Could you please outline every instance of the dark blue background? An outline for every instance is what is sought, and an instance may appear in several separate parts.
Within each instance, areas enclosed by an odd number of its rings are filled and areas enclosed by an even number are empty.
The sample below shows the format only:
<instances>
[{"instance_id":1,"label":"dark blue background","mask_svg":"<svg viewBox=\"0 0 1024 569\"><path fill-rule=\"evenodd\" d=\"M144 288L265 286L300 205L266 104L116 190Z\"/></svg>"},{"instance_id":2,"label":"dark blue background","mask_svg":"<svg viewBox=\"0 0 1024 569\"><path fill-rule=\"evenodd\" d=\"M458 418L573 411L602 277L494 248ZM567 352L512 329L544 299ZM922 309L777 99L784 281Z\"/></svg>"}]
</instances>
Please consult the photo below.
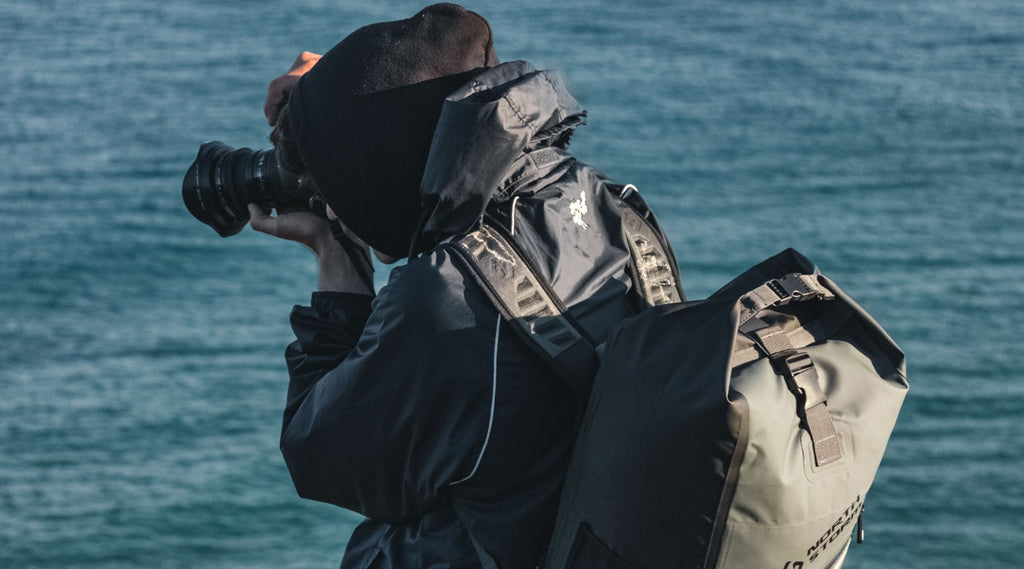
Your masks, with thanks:
<instances>
[{"instance_id":1,"label":"dark blue background","mask_svg":"<svg viewBox=\"0 0 1024 569\"><path fill-rule=\"evenodd\" d=\"M282 350L291 337L286 318L291 303L305 303L315 283L315 263L300 246L247 232L225 241L190 217L180 201L180 180L201 142L215 138L236 146L268 147L261 109L266 86L303 49L323 51L360 24L409 16L422 6L411 2L265 2L8 0L0 5L0 438L0 568L235 567L335 567L357 516L296 497L276 445L286 384ZM1024 153L1024 5L1014 0L952 1L653 2L633 7L620 2L526 2L468 5L491 19L499 55L561 70L591 115L573 147L581 158L647 194L672 237L691 297L703 297L749 265L790 245L806 253L879 319L909 354L910 396L868 501L866 545L853 548L848 568L992 568L1024 565L1024 394L1021 322L1024 315Z\"/></svg>"}]
</instances>

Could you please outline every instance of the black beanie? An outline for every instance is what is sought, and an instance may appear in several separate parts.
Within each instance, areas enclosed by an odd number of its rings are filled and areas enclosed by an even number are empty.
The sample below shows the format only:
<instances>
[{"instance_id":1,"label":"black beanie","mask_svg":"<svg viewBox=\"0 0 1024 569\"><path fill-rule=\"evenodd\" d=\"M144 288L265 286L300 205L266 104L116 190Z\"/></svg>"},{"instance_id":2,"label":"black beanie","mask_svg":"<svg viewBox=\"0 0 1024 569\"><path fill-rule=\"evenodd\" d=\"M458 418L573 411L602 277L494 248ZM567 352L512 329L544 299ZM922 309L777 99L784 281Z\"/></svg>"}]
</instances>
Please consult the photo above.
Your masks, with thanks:
<instances>
[{"instance_id":1,"label":"black beanie","mask_svg":"<svg viewBox=\"0 0 1024 569\"><path fill-rule=\"evenodd\" d=\"M453 4L439 4L427 7L409 19L370 25L356 30L326 53L293 89L288 102L288 121L303 167L340 220L371 247L398 259L408 254L414 230L422 213L419 189L432 138L445 97L485 68L497 64L489 25L481 16Z\"/></svg>"}]
</instances>

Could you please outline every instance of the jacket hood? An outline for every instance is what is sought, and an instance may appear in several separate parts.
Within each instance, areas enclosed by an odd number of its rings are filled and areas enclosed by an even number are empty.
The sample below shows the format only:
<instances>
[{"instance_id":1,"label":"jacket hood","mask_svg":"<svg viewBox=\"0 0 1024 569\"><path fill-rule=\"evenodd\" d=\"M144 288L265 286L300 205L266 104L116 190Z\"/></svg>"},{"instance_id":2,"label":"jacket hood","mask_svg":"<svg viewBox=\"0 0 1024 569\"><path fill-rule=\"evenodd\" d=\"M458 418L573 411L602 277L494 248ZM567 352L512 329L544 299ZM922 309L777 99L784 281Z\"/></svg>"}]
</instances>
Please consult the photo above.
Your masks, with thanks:
<instances>
[{"instance_id":1,"label":"jacket hood","mask_svg":"<svg viewBox=\"0 0 1024 569\"><path fill-rule=\"evenodd\" d=\"M537 70L527 62L513 61L488 69L453 92L445 99L432 141L420 187L423 218L418 239L414 246L415 251L427 251L446 237L464 233L480 220L488 203L498 195L515 161L525 152L548 146L566 148L575 126L585 123L586 113L566 88L563 80L558 72Z\"/></svg>"},{"instance_id":2,"label":"jacket hood","mask_svg":"<svg viewBox=\"0 0 1024 569\"><path fill-rule=\"evenodd\" d=\"M286 138L294 142L295 152L287 151L287 162L293 169L306 171L323 198L345 224L371 246L393 257L406 256L421 216L420 183L437 120L445 97L481 70L498 64L490 26L482 16L451 3L430 5L407 19L373 24L355 30L327 52L292 88L288 104Z\"/></svg>"}]
</instances>

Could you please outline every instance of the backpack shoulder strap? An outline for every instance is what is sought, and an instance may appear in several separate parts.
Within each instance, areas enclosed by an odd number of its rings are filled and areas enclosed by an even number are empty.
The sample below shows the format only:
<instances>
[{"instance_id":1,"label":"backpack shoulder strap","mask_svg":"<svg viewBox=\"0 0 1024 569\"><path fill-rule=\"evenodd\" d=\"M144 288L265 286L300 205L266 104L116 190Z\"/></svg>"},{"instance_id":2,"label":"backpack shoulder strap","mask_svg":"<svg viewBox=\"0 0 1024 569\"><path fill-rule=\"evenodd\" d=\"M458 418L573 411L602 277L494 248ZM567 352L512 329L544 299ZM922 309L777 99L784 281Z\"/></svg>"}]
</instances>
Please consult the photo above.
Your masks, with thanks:
<instances>
[{"instance_id":1,"label":"backpack shoulder strap","mask_svg":"<svg viewBox=\"0 0 1024 569\"><path fill-rule=\"evenodd\" d=\"M633 263L635 285L638 292L649 306L685 302L685 296L679 281L679 272L676 259L669 243L654 218L649 207L633 184L622 186L608 185L625 207L621 207L624 238L626 238Z\"/></svg>"},{"instance_id":2,"label":"backpack shoulder strap","mask_svg":"<svg viewBox=\"0 0 1024 569\"><path fill-rule=\"evenodd\" d=\"M513 324L520 336L552 366L566 382L584 409L588 399L591 383L597 368L598 360L593 341L580 326L567 312L564 304L515 243L494 226L484 222L478 229L451 243L450 249L467 265L493 304L507 321Z\"/></svg>"},{"instance_id":3,"label":"backpack shoulder strap","mask_svg":"<svg viewBox=\"0 0 1024 569\"><path fill-rule=\"evenodd\" d=\"M486 216L478 229L449 243L449 247L468 267L491 301L507 321L511 322L520 336L558 372L580 402L580 412L586 408L592 382L599 362L594 341L567 311L564 303L510 234L498 223L490 222ZM682 302L685 298L678 279L678 267L670 246L657 224L646 203L632 185L619 187L609 185L609 189L617 193L621 203L623 232L632 260L636 289L648 306Z\"/></svg>"}]
</instances>

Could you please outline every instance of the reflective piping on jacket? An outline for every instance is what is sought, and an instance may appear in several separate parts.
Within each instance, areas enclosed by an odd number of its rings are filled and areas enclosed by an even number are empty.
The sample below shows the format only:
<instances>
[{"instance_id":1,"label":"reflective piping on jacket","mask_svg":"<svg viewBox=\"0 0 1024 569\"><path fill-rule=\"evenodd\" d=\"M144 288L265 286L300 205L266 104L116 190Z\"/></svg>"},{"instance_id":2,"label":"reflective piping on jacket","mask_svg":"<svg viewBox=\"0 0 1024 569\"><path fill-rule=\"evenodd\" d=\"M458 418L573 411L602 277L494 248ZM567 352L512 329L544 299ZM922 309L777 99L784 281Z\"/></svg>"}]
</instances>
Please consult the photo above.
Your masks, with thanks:
<instances>
[{"instance_id":1,"label":"reflective piping on jacket","mask_svg":"<svg viewBox=\"0 0 1024 569\"><path fill-rule=\"evenodd\" d=\"M468 480L474 476L481 462L488 444L493 425L496 397L498 370L498 351L500 331L500 325L503 317L499 314L496 324L494 342L492 372L492 394L488 426L482 447L472 471L464 478L450 483L449 485L454 485L459 484Z\"/></svg>"}]
</instances>

